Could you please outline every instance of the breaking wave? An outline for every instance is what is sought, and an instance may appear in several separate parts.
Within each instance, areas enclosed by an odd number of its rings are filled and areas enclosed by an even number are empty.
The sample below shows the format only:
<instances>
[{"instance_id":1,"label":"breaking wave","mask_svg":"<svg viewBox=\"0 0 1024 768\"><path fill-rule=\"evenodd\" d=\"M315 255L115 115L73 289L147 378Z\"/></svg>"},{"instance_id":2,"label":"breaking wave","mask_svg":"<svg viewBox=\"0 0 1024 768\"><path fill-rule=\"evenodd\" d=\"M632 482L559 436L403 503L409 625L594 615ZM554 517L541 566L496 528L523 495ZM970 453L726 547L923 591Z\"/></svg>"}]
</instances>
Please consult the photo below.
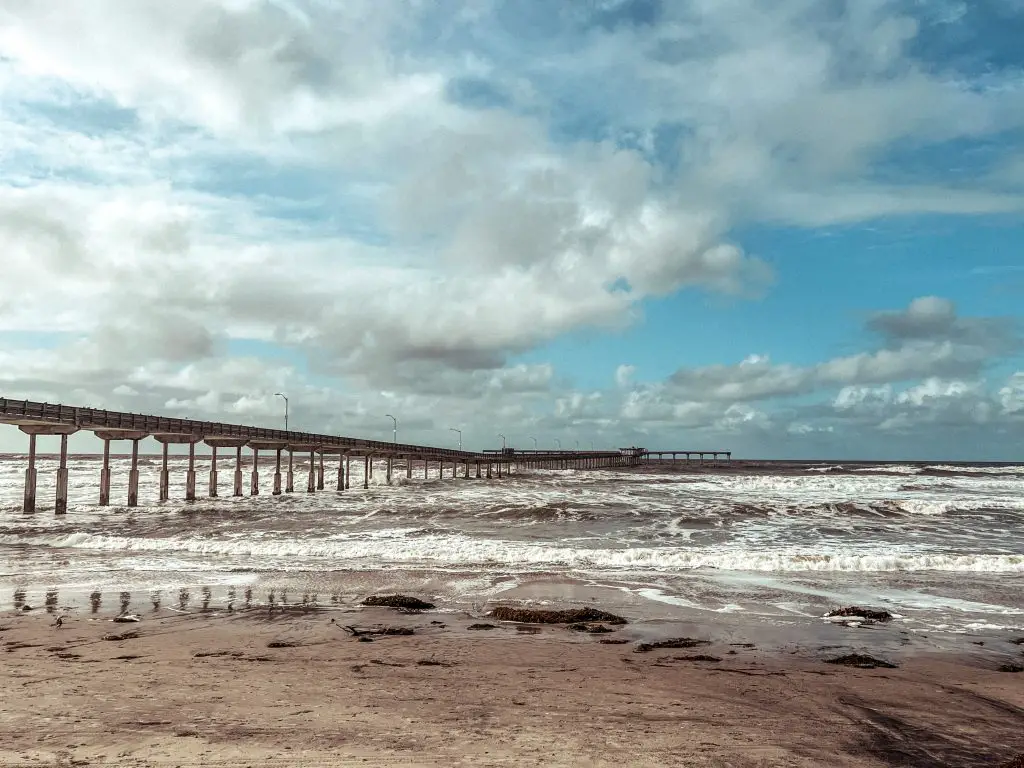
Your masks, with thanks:
<instances>
[{"instance_id":1,"label":"breaking wave","mask_svg":"<svg viewBox=\"0 0 1024 768\"><path fill-rule=\"evenodd\" d=\"M323 560L351 561L382 560L394 563L462 568L470 566L500 567L504 570L527 571L558 566L571 568L676 571L701 568L772 572L815 571L858 572L937 571L1003 573L1024 573L1024 555L835 552L830 554L790 551L729 551L674 547L582 548L475 539L462 535L440 535L426 531L404 531L380 532L374 537L357 536L313 541L284 538L275 540L188 538L137 538L81 533L45 537L0 536L0 543L56 548L139 553L182 553L277 560L310 560L323 567Z\"/></svg>"}]
</instances>

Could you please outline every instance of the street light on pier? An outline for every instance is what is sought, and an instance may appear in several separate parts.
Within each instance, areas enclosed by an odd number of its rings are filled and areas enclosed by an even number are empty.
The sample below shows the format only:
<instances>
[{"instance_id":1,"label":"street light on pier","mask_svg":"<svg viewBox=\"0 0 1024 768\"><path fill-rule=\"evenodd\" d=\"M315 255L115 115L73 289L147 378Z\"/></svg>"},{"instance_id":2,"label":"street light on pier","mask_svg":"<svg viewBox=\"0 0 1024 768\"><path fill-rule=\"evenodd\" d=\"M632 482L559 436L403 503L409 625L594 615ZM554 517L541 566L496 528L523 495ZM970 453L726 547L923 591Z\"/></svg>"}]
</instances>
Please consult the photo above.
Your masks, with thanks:
<instances>
[{"instance_id":1,"label":"street light on pier","mask_svg":"<svg viewBox=\"0 0 1024 768\"><path fill-rule=\"evenodd\" d=\"M502 434L498 434L498 436L502 438L502 450L504 453L506 446L506 437Z\"/></svg>"},{"instance_id":2,"label":"street light on pier","mask_svg":"<svg viewBox=\"0 0 1024 768\"><path fill-rule=\"evenodd\" d=\"M538 443L537 438L531 436L530 439L533 441L534 445L534 450L536 451L538 447Z\"/></svg>"},{"instance_id":3,"label":"street light on pier","mask_svg":"<svg viewBox=\"0 0 1024 768\"><path fill-rule=\"evenodd\" d=\"M579 439L575 440L576 452L579 452Z\"/></svg>"},{"instance_id":4,"label":"street light on pier","mask_svg":"<svg viewBox=\"0 0 1024 768\"><path fill-rule=\"evenodd\" d=\"M386 417L391 418L393 422L393 443L397 444L397 419L390 414L386 414Z\"/></svg>"},{"instance_id":5,"label":"street light on pier","mask_svg":"<svg viewBox=\"0 0 1024 768\"><path fill-rule=\"evenodd\" d=\"M284 429L287 433L288 430L289 410L289 401L287 396L282 393L275 393L275 396L283 398L285 406L284 419Z\"/></svg>"},{"instance_id":6,"label":"street light on pier","mask_svg":"<svg viewBox=\"0 0 1024 768\"><path fill-rule=\"evenodd\" d=\"M554 441L556 444L559 451L562 449L560 440L557 438L555 438Z\"/></svg>"},{"instance_id":7,"label":"street light on pier","mask_svg":"<svg viewBox=\"0 0 1024 768\"><path fill-rule=\"evenodd\" d=\"M461 452L462 448L462 431L458 429L454 428L449 428L449 431L452 431L458 433L459 439L459 449Z\"/></svg>"}]
</instances>

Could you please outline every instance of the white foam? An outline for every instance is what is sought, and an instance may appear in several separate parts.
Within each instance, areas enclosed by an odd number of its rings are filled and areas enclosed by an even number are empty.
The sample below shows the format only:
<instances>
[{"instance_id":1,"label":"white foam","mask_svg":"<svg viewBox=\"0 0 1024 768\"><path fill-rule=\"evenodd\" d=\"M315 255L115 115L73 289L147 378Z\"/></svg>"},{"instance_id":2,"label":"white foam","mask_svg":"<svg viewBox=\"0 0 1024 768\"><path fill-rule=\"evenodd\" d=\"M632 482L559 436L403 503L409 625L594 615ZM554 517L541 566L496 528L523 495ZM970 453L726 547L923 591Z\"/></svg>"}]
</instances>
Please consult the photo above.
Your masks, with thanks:
<instances>
[{"instance_id":1,"label":"white foam","mask_svg":"<svg viewBox=\"0 0 1024 768\"><path fill-rule=\"evenodd\" d=\"M384 562L430 564L448 566L501 566L511 570L558 566L583 569L600 568L677 571L704 568L757 572L832 571L840 572L939 571L998 573L1024 573L1024 555L960 554L932 554L888 552L867 553L855 552L745 551L671 547L575 548L490 539L477 539L464 535L427 534L408 537L420 529L393 529L364 534L341 534L313 541L291 538L244 538L180 537L157 538L114 536L82 532L50 536L0 535L0 544L17 544L63 548L129 552L184 552L207 555L246 556L256 558L347 561L371 559Z\"/></svg>"}]
</instances>

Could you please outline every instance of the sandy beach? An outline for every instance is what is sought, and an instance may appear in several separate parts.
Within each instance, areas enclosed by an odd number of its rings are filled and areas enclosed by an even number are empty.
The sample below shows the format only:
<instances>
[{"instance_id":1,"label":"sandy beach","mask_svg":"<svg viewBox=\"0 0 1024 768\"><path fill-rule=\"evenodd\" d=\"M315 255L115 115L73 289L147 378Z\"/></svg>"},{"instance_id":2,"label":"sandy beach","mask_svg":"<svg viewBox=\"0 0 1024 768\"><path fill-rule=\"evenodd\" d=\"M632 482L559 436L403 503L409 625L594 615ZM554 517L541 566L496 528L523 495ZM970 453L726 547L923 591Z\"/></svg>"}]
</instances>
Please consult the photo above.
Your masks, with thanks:
<instances>
[{"instance_id":1,"label":"sandy beach","mask_svg":"<svg viewBox=\"0 0 1024 768\"><path fill-rule=\"evenodd\" d=\"M0 765L265 766L392 765L999 766L1024 750L1024 675L998 671L998 659L1024 657L1011 637L991 639L971 653L877 654L899 664L897 668L861 669L824 663L850 648L816 646L817 639L766 650L753 643L727 643L710 626L659 626L657 636L687 635L708 644L637 652L638 627L631 623L600 635L573 631L562 625L526 625L452 612L403 613L390 609L353 606L329 610L293 608L177 612L167 608L136 623L113 623L110 615L72 614L57 628L52 613L6 611L0 620L4 695L0 701ZM414 634L353 636L343 626L358 630L410 629ZM866 628L842 628L862 650Z\"/></svg>"}]
</instances>

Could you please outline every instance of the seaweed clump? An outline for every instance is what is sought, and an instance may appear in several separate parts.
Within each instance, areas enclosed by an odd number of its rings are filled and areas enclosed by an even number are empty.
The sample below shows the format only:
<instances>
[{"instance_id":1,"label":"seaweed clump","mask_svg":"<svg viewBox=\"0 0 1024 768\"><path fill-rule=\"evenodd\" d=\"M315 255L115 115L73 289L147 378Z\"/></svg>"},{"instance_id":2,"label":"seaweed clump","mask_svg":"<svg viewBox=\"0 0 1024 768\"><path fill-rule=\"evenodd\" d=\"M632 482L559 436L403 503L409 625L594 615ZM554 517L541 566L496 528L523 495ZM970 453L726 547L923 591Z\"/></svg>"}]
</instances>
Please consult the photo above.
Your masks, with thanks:
<instances>
[{"instance_id":1,"label":"seaweed clump","mask_svg":"<svg viewBox=\"0 0 1024 768\"><path fill-rule=\"evenodd\" d=\"M882 610L877 610L856 606L850 606L833 610L826 614L826 618L841 617L856 617L871 621L884 622L891 621L894 617L890 612Z\"/></svg>"},{"instance_id":2,"label":"seaweed clump","mask_svg":"<svg viewBox=\"0 0 1024 768\"><path fill-rule=\"evenodd\" d=\"M434 609L435 605L415 597L400 595L378 595L371 596L362 601L362 605L367 606L380 606L411 610L415 610Z\"/></svg>"},{"instance_id":3,"label":"seaweed clump","mask_svg":"<svg viewBox=\"0 0 1024 768\"><path fill-rule=\"evenodd\" d=\"M580 622L576 623L570 624L566 628L570 630L592 634L600 634L613 632L614 630L600 623L591 623Z\"/></svg>"},{"instance_id":4,"label":"seaweed clump","mask_svg":"<svg viewBox=\"0 0 1024 768\"><path fill-rule=\"evenodd\" d=\"M659 649L684 649L710 645L710 641L687 638L671 638L669 639L646 643L638 643L633 650L638 653Z\"/></svg>"},{"instance_id":5,"label":"seaweed clump","mask_svg":"<svg viewBox=\"0 0 1024 768\"><path fill-rule=\"evenodd\" d=\"M592 608L563 610L559 611L549 610L524 609L505 606L499 606L487 615L501 621L528 623L557 624L573 624L591 622L604 622L615 625L622 625L628 623L625 618L606 612Z\"/></svg>"},{"instance_id":6,"label":"seaweed clump","mask_svg":"<svg viewBox=\"0 0 1024 768\"><path fill-rule=\"evenodd\" d=\"M1001 768L1024 768L1024 753L1021 753L1012 758L1007 762L1002 764Z\"/></svg>"},{"instance_id":7,"label":"seaweed clump","mask_svg":"<svg viewBox=\"0 0 1024 768\"><path fill-rule=\"evenodd\" d=\"M825 660L826 663L865 669L880 668L886 668L893 669L899 667L896 664L869 656L864 654L847 654L847 655Z\"/></svg>"}]
</instances>

